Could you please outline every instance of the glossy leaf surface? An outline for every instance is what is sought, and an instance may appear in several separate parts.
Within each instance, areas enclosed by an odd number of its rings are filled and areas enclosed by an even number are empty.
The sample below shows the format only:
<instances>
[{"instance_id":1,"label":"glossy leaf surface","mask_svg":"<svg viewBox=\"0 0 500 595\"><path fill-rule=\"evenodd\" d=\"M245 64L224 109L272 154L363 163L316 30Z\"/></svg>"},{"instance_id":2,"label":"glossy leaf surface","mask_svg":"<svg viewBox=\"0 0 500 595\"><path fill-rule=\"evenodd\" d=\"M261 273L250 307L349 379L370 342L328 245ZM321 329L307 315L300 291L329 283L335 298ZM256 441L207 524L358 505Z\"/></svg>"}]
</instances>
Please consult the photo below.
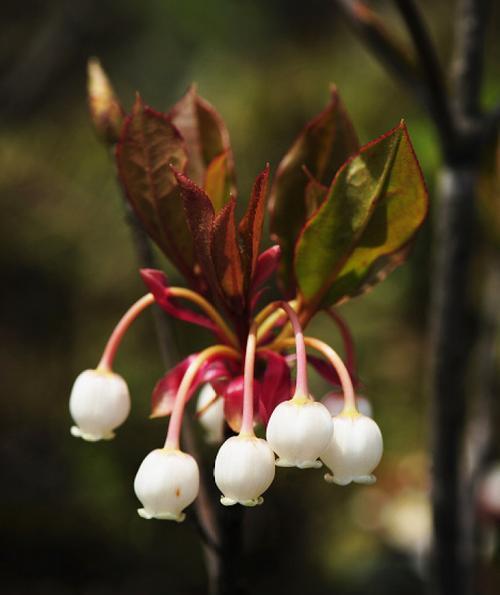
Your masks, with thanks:
<instances>
[{"instance_id":1,"label":"glossy leaf surface","mask_svg":"<svg viewBox=\"0 0 500 595\"><path fill-rule=\"evenodd\" d=\"M295 269L301 295L309 307L323 307L342 302L363 292L382 279L405 259L410 242L425 218L428 206L427 191L405 125L401 124L387 134L361 148L360 152L343 166L333 181L323 202L307 223L297 243Z\"/></svg>"},{"instance_id":2,"label":"glossy leaf surface","mask_svg":"<svg viewBox=\"0 0 500 595\"><path fill-rule=\"evenodd\" d=\"M293 290L294 284L293 260L295 243L308 216L323 196L318 192L322 185L329 186L336 172L345 161L358 150L358 143L354 128L335 88L332 88L330 102L324 110L307 124L279 165L272 188L270 197L271 219L270 227L273 240L279 243L283 252L280 275L283 285L287 291ZM315 181L312 185L311 178Z\"/></svg>"}]
</instances>

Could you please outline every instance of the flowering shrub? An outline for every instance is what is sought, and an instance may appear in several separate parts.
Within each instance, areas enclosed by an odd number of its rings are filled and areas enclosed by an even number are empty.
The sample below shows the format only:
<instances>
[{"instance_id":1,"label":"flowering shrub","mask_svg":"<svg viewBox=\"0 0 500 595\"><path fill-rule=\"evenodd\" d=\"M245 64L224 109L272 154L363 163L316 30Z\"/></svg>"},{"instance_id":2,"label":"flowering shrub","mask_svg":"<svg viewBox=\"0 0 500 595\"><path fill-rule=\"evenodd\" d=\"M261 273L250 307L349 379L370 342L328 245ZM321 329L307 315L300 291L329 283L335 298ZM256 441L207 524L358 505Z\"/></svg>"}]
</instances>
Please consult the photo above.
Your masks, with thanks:
<instances>
[{"instance_id":1,"label":"flowering shrub","mask_svg":"<svg viewBox=\"0 0 500 595\"><path fill-rule=\"evenodd\" d=\"M90 110L97 130L115 149L118 175L129 202L150 237L185 278L188 287L172 287L163 271L148 269L140 271L148 292L129 309L113 332L96 369L80 375L73 388L69 408L76 424L71 433L88 440L108 439L129 413L129 396L125 381L113 372L114 355L126 330L138 314L155 302L173 317L210 330L215 344L184 359L160 379L152 391L152 417L171 416L164 446L148 453L137 473L134 489L143 506L138 513L145 518L184 520L183 510L196 498L199 482L198 465L191 455L181 452L179 438L186 403L200 386L204 386L197 411L213 442L228 436L216 455L214 476L224 505L258 505L275 477L275 466L328 467L327 480L342 485L352 482L371 483L382 454L382 435L374 420L359 413L356 392L358 382L350 333L335 308L348 299L363 294L403 262L427 211L427 193L404 122L379 138L360 147L352 124L335 88L327 107L305 127L281 162L271 185L269 164L257 175L244 217L237 224L234 162L227 130L218 112L192 89L166 114L146 106L138 95L130 114L125 114L98 62L92 62L89 71ZM330 346L303 333L314 314L326 310L340 330L346 349L346 364ZM314 366L344 398L333 419L329 409L309 393L307 377L307 364ZM284 299L264 304L266 285L276 277ZM260 251L266 207L270 212L271 248ZM293 383L290 370L296 364L296 378ZM255 436L262 428L267 439Z\"/></svg>"}]
</instances>

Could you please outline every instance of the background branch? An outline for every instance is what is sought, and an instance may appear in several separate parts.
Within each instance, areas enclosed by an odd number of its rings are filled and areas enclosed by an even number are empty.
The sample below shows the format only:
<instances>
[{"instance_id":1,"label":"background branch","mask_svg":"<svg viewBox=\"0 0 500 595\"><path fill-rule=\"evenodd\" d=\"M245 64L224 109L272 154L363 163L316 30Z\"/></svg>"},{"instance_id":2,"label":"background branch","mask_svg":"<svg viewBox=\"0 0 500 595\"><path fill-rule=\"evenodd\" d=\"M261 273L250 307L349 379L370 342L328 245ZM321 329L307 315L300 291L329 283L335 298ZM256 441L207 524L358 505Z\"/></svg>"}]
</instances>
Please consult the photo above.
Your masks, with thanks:
<instances>
[{"instance_id":1,"label":"background branch","mask_svg":"<svg viewBox=\"0 0 500 595\"><path fill-rule=\"evenodd\" d=\"M448 161L452 161L456 148L457 137L449 103L443 74L435 48L422 17L413 0L394 0L407 29L415 50L426 89L426 101L431 116L439 136L443 152Z\"/></svg>"},{"instance_id":2,"label":"background branch","mask_svg":"<svg viewBox=\"0 0 500 595\"><path fill-rule=\"evenodd\" d=\"M423 84L415 61L407 50L387 28L382 19L361 0L335 0L335 3L353 30L364 44L375 54L386 69L410 91L423 99L427 93Z\"/></svg>"},{"instance_id":3,"label":"background branch","mask_svg":"<svg viewBox=\"0 0 500 595\"><path fill-rule=\"evenodd\" d=\"M466 415L466 376L472 345L476 332L476 323L471 311L469 290L471 256L474 252L475 212L479 159L485 148L489 135L495 134L499 124L494 115L482 116L480 102L483 64L484 41L489 2L485 0L460 0L455 25L454 77L451 98L447 92L444 74L440 67L436 51L424 22L413 0L394 0L412 41L418 62L417 72L423 77L416 82L413 72L404 67L393 44L387 43L387 36L374 35L373 19L363 19L366 8L362 2L337 0L337 4L348 18L358 34L393 75L412 93L425 104L438 135L445 164L439 176L438 203L436 207L434 241L434 266L431 281L430 322L431 356L432 446L432 500L434 531L431 590L436 595L463 595L475 584L471 577L471 553L473 534L467 527L467 517L462 506L474 507L475 503L466 497L475 493L464 489L461 457Z\"/></svg>"},{"instance_id":4,"label":"background branch","mask_svg":"<svg viewBox=\"0 0 500 595\"><path fill-rule=\"evenodd\" d=\"M453 68L455 107L458 115L463 118L477 118L481 116L481 84L483 72L483 61L486 26L490 5L490 0L459 0L458 9L456 31L455 54Z\"/></svg>"}]
</instances>

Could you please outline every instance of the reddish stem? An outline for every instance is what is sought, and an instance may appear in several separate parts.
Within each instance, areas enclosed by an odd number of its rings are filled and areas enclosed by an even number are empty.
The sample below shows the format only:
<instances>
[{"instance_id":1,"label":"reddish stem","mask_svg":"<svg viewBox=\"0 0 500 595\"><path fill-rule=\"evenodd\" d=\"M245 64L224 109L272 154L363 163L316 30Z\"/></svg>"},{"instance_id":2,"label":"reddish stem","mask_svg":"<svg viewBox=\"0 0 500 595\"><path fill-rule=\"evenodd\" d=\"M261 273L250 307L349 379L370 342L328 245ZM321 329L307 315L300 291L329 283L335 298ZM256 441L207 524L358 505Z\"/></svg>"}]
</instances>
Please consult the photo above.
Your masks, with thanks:
<instances>
[{"instance_id":1,"label":"reddish stem","mask_svg":"<svg viewBox=\"0 0 500 595\"><path fill-rule=\"evenodd\" d=\"M152 294L148 293L132 305L123 316L118 323L109 338L99 363L98 368L110 371L118 348L126 332L132 323L142 311L155 302L154 298Z\"/></svg>"},{"instance_id":2,"label":"reddish stem","mask_svg":"<svg viewBox=\"0 0 500 595\"><path fill-rule=\"evenodd\" d=\"M307 358L303 332L300 322L296 313L287 302L284 301L277 304L287 313L292 325L295 337L295 343L297 362L297 369L295 395L303 397L309 397L309 393L307 377Z\"/></svg>"},{"instance_id":3,"label":"reddish stem","mask_svg":"<svg viewBox=\"0 0 500 595\"><path fill-rule=\"evenodd\" d=\"M356 370L357 370L354 342L349 327L344 319L334 308L326 310L327 313L336 324L342 337L346 360L346 366L352 377L356 378L357 374Z\"/></svg>"},{"instance_id":4,"label":"reddish stem","mask_svg":"<svg viewBox=\"0 0 500 595\"><path fill-rule=\"evenodd\" d=\"M223 355L237 359L241 357L240 353L231 347L223 345L216 345L207 348L198 354L198 355L191 363L185 373L178 390L168 428L165 444L166 448L178 449L183 416L188 394L192 383L198 371L206 360L215 355Z\"/></svg>"},{"instance_id":5,"label":"reddish stem","mask_svg":"<svg viewBox=\"0 0 500 595\"><path fill-rule=\"evenodd\" d=\"M243 412L240 434L254 435L253 425L254 409L254 398L253 394L254 376L255 353L256 347L256 324L254 323L249 332L247 341L245 357L244 374Z\"/></svg>"}]
</instances>

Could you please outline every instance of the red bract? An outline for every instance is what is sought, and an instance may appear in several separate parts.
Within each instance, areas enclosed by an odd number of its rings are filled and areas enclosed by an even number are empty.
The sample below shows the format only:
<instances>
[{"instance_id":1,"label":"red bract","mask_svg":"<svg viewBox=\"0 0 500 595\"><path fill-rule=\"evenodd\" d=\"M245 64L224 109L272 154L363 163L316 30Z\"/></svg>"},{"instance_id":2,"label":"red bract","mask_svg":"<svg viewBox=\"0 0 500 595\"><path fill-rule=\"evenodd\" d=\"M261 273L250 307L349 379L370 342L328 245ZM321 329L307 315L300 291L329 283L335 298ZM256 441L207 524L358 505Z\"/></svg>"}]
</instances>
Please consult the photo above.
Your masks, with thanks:
<instances>
[{"instance_id":1,"label":"red bract","mask_svg":"<svg viewBox=\"0 0 500 595\"><path fill-rule=\"evenodd\" d=\"M202 327L212 331L217 335L220 335L219 329L214 322L207 317L196 312L190 308L182 307L176 299L172 297L169 291L169 285L167 275L161 271L153 269L141 269L140 273L144 282L154 297L159 306L172 316L179 319Z\"/></svg>"},{"instance_id":2,"label":"red bract","mask_svg":"<svg viewBox=\"0 0 500 595\"><path fill-rule=\"evenodd\" d=\"M266 361L266 367L262 381L262 394L259 403L258 414L265 426L276 406L280 403L289 399L292 394L292 387L290 370L286 358L272 351L266 350L260 351L260 357Z\"/></svg>"},{"instance_id":3,"label":"red bract","mask_svg":"<svg viewBox=\"0 0 500 595\"><path fill-rule=\"evenodd\" d=\"M157 383L153 391L152 398L151 417L154 418L170 415L172 411L176 395L183 378L189 366L196 358L196 354L192 354L186 358L165 374ZM231 367L232 362L224 360L223 358L213 358L205 361L196 375L194 380L191 385L188 393L190 398L201 384L225 380L231 378L234 373L234 366Z\"/></svg>"}]
</instances>

